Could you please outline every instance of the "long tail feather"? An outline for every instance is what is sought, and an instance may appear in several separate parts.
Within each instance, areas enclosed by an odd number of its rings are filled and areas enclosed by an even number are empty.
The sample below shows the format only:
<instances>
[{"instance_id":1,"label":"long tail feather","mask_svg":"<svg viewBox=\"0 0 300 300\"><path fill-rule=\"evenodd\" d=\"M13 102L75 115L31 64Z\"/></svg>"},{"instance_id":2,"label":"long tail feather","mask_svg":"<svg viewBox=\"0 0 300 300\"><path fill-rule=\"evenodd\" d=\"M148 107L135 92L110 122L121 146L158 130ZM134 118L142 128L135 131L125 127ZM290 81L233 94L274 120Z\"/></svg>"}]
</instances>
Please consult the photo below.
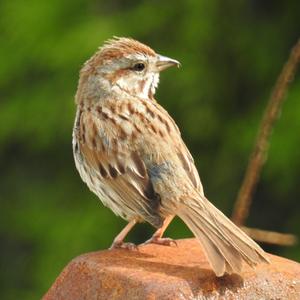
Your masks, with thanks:
<instances>
[{"instance_id":1,"label":"long tail feather","mask_svg":"<svg viewBox=\"0 0 300 300\"><path fill-rule=\"evenodd\" d=\"M242 262L246 262L249 266L253 267L261 262L268 263L269 261L264 252L257 244L240 229L235 225L220 211L215 207L205 198L200 197L196 199L190 199L184 202L177 214L186 224L202 244L210 264L217 276L221 276L225 273L240 273L242 269Z\"/></svg>"}]
</instances>

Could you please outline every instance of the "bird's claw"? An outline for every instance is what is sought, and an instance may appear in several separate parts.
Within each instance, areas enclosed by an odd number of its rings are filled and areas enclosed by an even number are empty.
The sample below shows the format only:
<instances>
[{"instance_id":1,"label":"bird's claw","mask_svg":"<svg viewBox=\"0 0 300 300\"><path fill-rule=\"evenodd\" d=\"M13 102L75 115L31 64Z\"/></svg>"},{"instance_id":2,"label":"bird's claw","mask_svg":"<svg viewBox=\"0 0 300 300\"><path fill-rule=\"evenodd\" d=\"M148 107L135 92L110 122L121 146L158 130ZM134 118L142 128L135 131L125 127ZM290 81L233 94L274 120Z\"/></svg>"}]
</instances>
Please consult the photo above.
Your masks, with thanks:
<instances>
[{"instance_id":1,"label":"bird's claw","mask_svg":"<svg viewBox=\"0 0 300 300\"><path fill-rule=\"evenodd\" d=\"M109 249L109 250L116 249L120 249L135 250L137 251L138 250L138 246L133 243L116 242L114 242Z\"/></svg>"},{"instance_id":2,"label":"bird's claw","mask_svg":"<svg viewBox=\"0 0 300 300\"><path fill-rule=\"evenodd\" d=\"M167 246L173 246L171 245L178 246L177 242L174 240L170 238L163 238L153 237L151 238L142 244L143 245L151 244L155 244Z\"/></svg>"}]
</instances>

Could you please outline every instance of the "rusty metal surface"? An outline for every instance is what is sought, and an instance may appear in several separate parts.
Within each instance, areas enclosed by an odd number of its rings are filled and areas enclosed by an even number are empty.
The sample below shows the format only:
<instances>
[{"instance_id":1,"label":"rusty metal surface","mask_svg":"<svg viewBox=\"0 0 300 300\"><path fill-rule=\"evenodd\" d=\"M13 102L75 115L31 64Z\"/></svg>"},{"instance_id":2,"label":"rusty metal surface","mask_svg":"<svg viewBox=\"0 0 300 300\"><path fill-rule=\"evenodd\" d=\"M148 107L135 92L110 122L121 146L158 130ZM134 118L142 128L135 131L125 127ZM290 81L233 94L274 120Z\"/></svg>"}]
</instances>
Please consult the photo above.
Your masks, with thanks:
<instances>
[{"instance_id":1,"label":"rusty metal surface","mask_svg":"<svg viewBox=\"0 0 300 300\"><path fill-rule=\"evenodd\" d=\"M44 297L43 300L110 299L165 299L179 300L226 299L300 299L300 264L277 256L269 255L271 265L259 265L255 271L245 266L243 273L239 275L226 275L218 279L211 270L207 262L199 244L195 239L178 240L178 247L172 246L147 245L139 248L139 251L129 251L124 249L100 251L81 255L70 262L61 273Z\"/></svg>"}]
</instances>

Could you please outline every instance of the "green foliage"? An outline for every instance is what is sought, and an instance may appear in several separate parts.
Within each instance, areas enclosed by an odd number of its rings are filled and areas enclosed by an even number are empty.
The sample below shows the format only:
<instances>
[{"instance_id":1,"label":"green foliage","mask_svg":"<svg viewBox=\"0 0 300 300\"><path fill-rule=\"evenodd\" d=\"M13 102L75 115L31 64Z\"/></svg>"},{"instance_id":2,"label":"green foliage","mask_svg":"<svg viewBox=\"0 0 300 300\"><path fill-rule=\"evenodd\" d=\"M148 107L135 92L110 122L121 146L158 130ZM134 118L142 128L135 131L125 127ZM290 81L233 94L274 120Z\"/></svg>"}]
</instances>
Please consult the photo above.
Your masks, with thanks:
<instances>
[{"instance_id":1,"label":"green foliage","mask_svg":"<svg viewBox=\"0 0 300 300\"><path fill-rule=\"evenodd\" d=\"M125 223L105 208L80 180L74 166L71 148L71 135L75 109L74 100L80 66L94 53L104 40L113 36L131 36L148 44L161 53L177 59L183 64L180 70L171 70L163 74L157 98L176 120L195 159L208 197L229 215L247 163L261 116L272 87L279 72L299 34L300 4L299 0L275 1L195 1L99 1L67 0L40 1L2 0L0 4L1 58L0 78L1 100L0 104L1 206L0 219L1 259L1 299L35 299L42 296L68 261L81 253L106 248ZM269 158L256 193L248 225L285 232L292 232L300 236L299 197L300 158L298 148L300 141L300 92L298 75L289 93L280 119L272 137ZM147 239L153 230L148 225L139 225L128 238L138 243ZM191 235L181 222L176 221L167 232L170 236L183 238ZM275 252L300 261L300 246L292 248L271 248Z\"/></svg>"}]
</instances>

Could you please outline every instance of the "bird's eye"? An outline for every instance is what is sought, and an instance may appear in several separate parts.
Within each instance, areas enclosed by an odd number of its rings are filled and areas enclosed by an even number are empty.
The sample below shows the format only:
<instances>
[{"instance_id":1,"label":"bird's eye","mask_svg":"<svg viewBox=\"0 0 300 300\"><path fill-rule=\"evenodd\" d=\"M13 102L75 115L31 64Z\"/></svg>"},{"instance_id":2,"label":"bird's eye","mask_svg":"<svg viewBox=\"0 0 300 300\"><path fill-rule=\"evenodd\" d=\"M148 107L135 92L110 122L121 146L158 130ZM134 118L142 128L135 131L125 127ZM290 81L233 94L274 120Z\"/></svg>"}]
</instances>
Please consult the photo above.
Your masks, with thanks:
<instances>
[{"instance_id":1,"label":"bird's eye","mask_svg":"<svg viewBox=\"0 0 300 300\"><path fill-rule=\"evenodd\" d=\"M141 63L136 63L133 67L132 69L135 71L139 71L140 73L140 71L144 70L145 66L145 64Z\"/></svg>"}]
</instances>

